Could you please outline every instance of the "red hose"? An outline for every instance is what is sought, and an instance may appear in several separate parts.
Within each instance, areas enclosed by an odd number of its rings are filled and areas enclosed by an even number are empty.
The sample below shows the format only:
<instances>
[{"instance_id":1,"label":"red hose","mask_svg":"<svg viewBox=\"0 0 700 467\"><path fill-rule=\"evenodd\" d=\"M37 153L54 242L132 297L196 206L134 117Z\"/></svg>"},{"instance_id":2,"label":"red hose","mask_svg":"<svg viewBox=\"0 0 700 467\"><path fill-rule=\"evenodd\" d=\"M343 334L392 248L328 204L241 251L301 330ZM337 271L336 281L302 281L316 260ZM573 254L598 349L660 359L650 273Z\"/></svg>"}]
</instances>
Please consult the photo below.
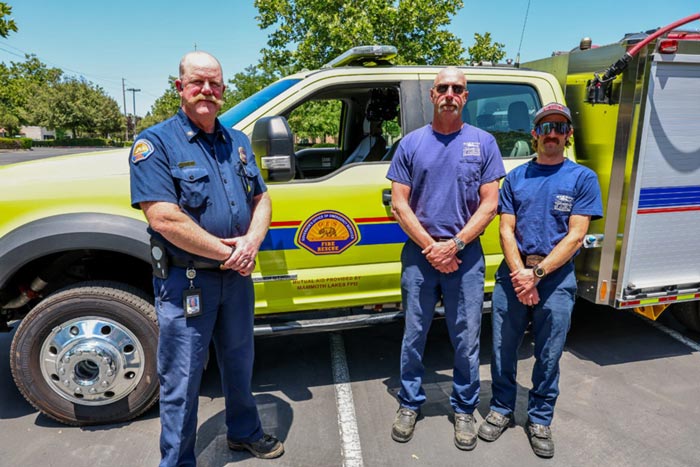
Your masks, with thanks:
<instances>
[{"instance_id":1,"label":"red hose","mask_svg":"<svg viewBox=\"0 0 700 467\"><path fill-rule=\"evenodd\" d=\"M633 47L627 52L630 56L634 56L637 52L647 44L658 37L669 31L687 23L695 20L700 19L700 13L696 13L685 18L679 20L656 31L637 44Z\"/></svg>"}]
</instances>

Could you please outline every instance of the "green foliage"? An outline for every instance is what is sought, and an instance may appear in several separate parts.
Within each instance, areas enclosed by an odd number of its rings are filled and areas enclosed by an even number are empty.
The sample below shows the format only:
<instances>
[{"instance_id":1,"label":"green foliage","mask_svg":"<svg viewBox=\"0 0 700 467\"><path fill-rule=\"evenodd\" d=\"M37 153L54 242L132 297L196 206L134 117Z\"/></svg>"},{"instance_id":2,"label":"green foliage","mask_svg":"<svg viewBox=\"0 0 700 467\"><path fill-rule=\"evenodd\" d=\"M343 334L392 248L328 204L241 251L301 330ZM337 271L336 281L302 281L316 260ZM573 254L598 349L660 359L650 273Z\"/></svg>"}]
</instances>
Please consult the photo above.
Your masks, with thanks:
<instances>
[{"instance_id":1,"label":"green foliage","mask_svg":"<svg viewBox=\"0 0 700 467\"><path fill-rule=\"evenodd\" d=\"M17 27L15 22L10 18L5 17L9 17L12 11L12 7L4 2L0 2L0 37L6 37L12 32L17 32Z\"/></svg>"},{"instance_id":2,"label":"green foliage","mask_svg":"<svg viewBox=\"0 0 700 467\"><path fill-rule=\"evenodd\" d=\"M169 76L168 81L168 86L163 95L156 100L152 106L150 111L141 119L136 128L136 132L139 133L145 129L169 118L176 114L180 106L180 97L175 87L175 81L177 78L173 76Z\"/></svg>"},{"instance_id":3,"label":"green foliage","mask_svg":"<svg viewBox=\"0 0 700 467\"><path fill-rule=\"evenodd\" d=\"M85 80L73 78L67 78L50 87L39 90L30 100L32 111L32 119L34 124L50 128L57 128L70 129L74 137L78 137L82 134L99 135L107 137L112 133L116 134L122 132L124 127L123 119L116 101L107 95L102 88Z\"/></svg>"},{"instance_id":4,"label":"green foliage","mask_svg":"<svg viewBox=\"0 0 700 467\"><path fill-rule=\"evenodd\" d=\"M260 29L277 28L269 35L268 49L262 50L261 67L266 73L279 77L304 68L318 68L351 47L360 45L385 44L397 46L399 54L394 61L398 64L464 64L461 40L446 30L451 18L463 5L463 0L369 0L350 2L343 0L254 0L259 12L257 19Z\"/></svg>"},{"instance_id":5,"label":"green foliage","mask_svg":"<svg viewBox=\"0 0 700 467\"><path fill-rule=\"evenodd\" d=\"M108 146L117 147L122 147L126 145L131 146L132 142L123 142L119 140L114 140L102 138L67 138L65 139L61 139L37 141L33 142L34 146L39 147L104 147Z\"/></svg>"},{"instance_id":6,"label":"green foliage","mask_svg":"<svg viewBox=\"0 0 700 467\"><path fill-rule=\"evenodd\" d=\"M0 138L0 149L8 149L12 150L25 149L31 149L32 145L32 140L29 138Z\"/></svg>"},{"instance_id":7,"label":"green foliage","mask_svg":"<svg viewBox=\"0 0 700 467\"><path fill-rule=\"evenodd\" d=\"M260 67L251 65L245 68L243 72L236 73L233 78L228 81L230 85L227 89L224 96L224 105L222 110L227 110L245 99L259 91L277 79L273 73L269 73Z\"/></svg>"},{"instance_id":8,"label":"green foliage","mask_svg":"<svg viewBox=\"0 0 700 467\"><path fill-rule=\"evenodd\" d=\"M59 82L62 71L56 68L49 68L33 55L25 55L25 62L10 62L10 67L0 62L0 126L9 130L12 135L18 133L21 125L33 125L31 98L43 89L50 87Z\"/></svg>"},{"instance_id":9,"label":"green foliage","mask_svg":"<svg viewBox=\"0 0 700 467\"><path fill-rule=\"evenodd\" d=\"M334 101L309 101L296 108L289 116L289 125L295 135L299 138L309 139L324 138L327 136L339 136L339 131L338 124L340 120L340 114L342 107L341 101L332 100Z\"/></svg>"},{"instance_id":10,"label":"green foliage","mask_svg":"<svg viewBox=\"0 0 700 467\"><path fill-rule=\"evenodd\" d=\"M485 61L496 63L503 59L507 53L502 49L505 45L502 43L496 42L492 44L491 41L492 41L490 32L486 32L483 36L477 32L474 35L475 44L471 47L468 48L469 60L472 63L477 63Z\"/></svg>"}]
</instances>

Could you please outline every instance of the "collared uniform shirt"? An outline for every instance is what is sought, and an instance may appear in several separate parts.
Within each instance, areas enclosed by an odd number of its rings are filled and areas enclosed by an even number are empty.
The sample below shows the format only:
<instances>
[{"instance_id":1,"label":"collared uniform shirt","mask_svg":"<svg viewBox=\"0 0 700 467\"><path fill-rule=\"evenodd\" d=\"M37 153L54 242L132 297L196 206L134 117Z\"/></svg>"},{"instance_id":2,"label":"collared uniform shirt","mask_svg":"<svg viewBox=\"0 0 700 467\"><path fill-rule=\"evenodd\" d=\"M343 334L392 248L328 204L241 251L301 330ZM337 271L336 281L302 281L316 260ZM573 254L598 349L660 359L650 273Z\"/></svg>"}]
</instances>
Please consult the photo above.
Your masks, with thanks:
<instances>
[{"instance_id":1,"label":"collared uniform shirt","mask_svg":"<svg viewBox=\"0 0 700 467\"><path fill-rule=\"evenodd\" d=\"M175 116L142 132L134 143L130 156L131 204L138 209L141 202L168 202L176 205L206 231L217 237L226 238L244 235L250 226L253 198L267 190L256 163L248 138L241 131L224 128L217 119L214 134L208 135L197 127L180 109ZM170 243L149 227L149 234L164 241L170 254L184 258L203 259L190 254Z\"/></svg>"}]
</instances>

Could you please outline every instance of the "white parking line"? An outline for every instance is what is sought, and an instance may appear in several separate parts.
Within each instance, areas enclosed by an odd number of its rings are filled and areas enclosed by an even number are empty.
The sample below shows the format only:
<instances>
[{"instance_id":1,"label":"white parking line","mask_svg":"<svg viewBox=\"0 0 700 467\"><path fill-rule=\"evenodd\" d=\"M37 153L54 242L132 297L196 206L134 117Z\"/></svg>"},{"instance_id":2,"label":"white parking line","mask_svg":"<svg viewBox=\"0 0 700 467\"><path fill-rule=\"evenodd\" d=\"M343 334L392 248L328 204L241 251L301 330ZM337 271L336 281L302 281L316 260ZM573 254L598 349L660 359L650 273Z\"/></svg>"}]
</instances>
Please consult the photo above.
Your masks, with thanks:
<instances>
[{"instance_id":1,"label":"white parking line","mask_svg":"<svg viewBox=\"0 0 700 467\"><path fill-rule=\"evenodd\" d=\"M653 321L636 314L634 315L675 339L693 349L700 352L700 344L684 336L680 333L661 324L655 321Z\"/></svg>"},{"instance_id":2,"label":"white parking line","mask_svg":"<svg viewBox=\"0 0 700 467\"><path fill-rule=\"evenodd\" d=\"M354 403L343 340L340 334L332 333L330 337L332 367L337 408L339 429L341 442L342 467L363 467L362 453L357 425Z\"/></svg>"}]
</instances>

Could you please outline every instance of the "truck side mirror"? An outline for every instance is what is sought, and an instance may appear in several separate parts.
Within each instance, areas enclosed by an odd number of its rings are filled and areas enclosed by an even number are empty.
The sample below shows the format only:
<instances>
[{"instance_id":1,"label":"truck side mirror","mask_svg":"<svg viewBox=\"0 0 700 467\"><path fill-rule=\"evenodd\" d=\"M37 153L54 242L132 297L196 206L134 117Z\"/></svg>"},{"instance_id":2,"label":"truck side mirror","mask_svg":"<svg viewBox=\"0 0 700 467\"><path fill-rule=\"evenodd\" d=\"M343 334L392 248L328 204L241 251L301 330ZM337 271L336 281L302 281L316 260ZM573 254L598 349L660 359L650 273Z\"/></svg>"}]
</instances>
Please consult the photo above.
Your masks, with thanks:
<instances>
[{"instance_id":1,"label":"truck side mirror","mask_svg":"<svg viewBox=\"0 0 700 467\"><path fill-rule=\"evenodd\" d=\"M293 179L295 172L295 162L293 136L290 128L285 118L280 116L262 117L255 123L251 139L253 151L260 159L260 168L265 181L284 182Z\"/></svg>"}]
</instances>

